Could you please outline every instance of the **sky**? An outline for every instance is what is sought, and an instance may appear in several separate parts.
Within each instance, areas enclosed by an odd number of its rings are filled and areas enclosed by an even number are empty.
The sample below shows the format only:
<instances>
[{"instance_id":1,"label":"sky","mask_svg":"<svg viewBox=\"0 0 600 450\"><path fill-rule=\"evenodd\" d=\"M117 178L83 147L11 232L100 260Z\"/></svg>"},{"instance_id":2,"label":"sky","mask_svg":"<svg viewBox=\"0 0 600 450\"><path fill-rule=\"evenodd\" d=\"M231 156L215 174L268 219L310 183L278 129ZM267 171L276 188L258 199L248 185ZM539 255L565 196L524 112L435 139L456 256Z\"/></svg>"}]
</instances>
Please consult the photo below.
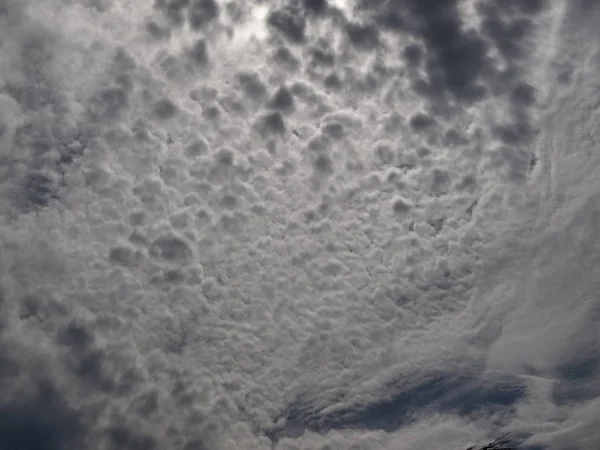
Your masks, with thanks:
<instances>
[{"instance_id":1,"label":"sky","mask_svg":"<svg viewBox=\"0 0 600 450\"><path fill-rule=\"evenodd\" d=\"M0 448L15 450L375 450L464 449L508 433L526 450L585 450L600 446L600 159L597 134L600 88L600 2L585 0L0 0Z\"/></svg>"}]
</instances>

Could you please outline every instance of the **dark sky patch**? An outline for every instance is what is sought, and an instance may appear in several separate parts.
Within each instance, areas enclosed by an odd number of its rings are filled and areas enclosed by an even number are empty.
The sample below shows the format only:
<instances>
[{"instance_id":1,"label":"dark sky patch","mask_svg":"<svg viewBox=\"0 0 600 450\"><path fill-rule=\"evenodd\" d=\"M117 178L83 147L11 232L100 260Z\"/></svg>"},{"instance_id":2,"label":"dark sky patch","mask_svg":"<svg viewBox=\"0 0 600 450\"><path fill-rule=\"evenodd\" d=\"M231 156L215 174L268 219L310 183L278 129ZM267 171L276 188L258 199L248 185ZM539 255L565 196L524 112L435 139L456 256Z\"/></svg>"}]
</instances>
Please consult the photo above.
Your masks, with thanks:
<instances>
[{"instance_id":1,"label":"dark sky patch","mask_svg":"<svg viewBox=\"0 0 600 450\"><path fill-rule=\"evenodd\" d=\"M414 414L430 411L455 414L466 416L475 413L484 414L500 407L510 407L522 399L525 394L524 386L508 383L487 383L470 377L437 375L425 379L412 387L408 387L396 395L372 403L367 402L352 408L343 409L330 413L321 413L322 405L317 406L300 398L289 406L283 414L287 421L283 429L270 430L274 438L279 438L289 434L294 435L301 434L305 429L320 433L326 433L333 429L363 429L393 431L411 422Z\"/></svg>"},{"instance_id":2,"label":"dark sky patch","mask_svg":"<svg viewBox=\"0 0 600 450\"><path fill-rule=\"evenodd\" d=\"M33 388L34 392L25 398L6 401L6 397L0 401L0 447L12 450L64 450L74 445L83 432L83 427L77 413L67 405L52 385L45 381L40 381L38 386Z\"/></svg>"},{"instance_id":3,"label":"dark sky patch","mask_svg":"<svg viewBox=\"0 0 600 450\"><path fill-rule=\"evenodd\" d=\"M403 50L403 55L404 59L409 67L414 68L419 66L423 59L423 50L420 45L416 44L408 44Z\"/></svg>"},{"instance_id":4,"label":"dark sky patch","mask_svg":"<svg viewBox=\"0 0 600 450\"><path fill-rule=\"evenodd\" d=\"M561 380L554 386L552 394L553 401L558 405L570 405L586 401L592 398L600 398L600 351L595 350L586 354L582 353L575 358L560 365L557 370Z\"/></svg>"}]
</instances>

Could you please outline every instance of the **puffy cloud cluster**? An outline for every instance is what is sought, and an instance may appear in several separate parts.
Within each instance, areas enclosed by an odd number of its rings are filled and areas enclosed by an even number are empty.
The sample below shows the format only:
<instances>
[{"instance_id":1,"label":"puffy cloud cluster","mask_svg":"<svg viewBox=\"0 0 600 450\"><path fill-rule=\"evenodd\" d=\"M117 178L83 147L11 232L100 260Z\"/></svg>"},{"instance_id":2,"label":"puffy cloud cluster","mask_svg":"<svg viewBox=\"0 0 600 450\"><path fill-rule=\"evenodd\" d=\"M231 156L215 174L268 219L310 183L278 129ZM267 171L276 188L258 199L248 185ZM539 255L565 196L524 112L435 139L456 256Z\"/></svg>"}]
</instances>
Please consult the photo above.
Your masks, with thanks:
<instances>
[{"instance_id":1,"label":"puffy cloud cluster","mask_svg":"<svg viewBox=\"0 0 600 450\"><path fill-rule=\"evenodd\" d=\"M350 2L315 0L246 3L209 0L102 1L0 1L0 446L10 448L203 449L424 448L468 446L506 428L533 448L584 448L596 439L599 380L596 226L595 79L599 69L596 49L578 44L594 32L594 15L577 4L542 1L379 0Z\"/></svg>"}]
</instances>

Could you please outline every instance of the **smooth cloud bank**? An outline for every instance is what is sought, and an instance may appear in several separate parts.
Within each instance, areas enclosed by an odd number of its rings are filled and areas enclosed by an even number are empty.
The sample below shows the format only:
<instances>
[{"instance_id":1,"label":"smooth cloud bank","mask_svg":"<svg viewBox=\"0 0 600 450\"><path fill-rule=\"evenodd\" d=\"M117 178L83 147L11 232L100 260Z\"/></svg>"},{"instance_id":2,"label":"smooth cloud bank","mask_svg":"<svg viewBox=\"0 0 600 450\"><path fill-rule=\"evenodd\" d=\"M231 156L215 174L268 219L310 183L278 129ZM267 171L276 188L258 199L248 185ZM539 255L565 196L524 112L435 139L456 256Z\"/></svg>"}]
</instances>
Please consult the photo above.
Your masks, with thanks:
<instances>
[{"instance_id":1,"label":"smooth cloud bank","mask_svg":"<svg viewBox=\"0 0 600 450\"><path fill-rule=\"evenodd\" d=\"M106 1L0 1L0 446L15 449L392 449L463 448L509 430L529 449L585 449L600 443L600 382L597 210L596 102L599 65L596 24L600 12L591 2L403 0L329 2L325 0L243 2L207 0Z\"/></svg>"}]
</instances>

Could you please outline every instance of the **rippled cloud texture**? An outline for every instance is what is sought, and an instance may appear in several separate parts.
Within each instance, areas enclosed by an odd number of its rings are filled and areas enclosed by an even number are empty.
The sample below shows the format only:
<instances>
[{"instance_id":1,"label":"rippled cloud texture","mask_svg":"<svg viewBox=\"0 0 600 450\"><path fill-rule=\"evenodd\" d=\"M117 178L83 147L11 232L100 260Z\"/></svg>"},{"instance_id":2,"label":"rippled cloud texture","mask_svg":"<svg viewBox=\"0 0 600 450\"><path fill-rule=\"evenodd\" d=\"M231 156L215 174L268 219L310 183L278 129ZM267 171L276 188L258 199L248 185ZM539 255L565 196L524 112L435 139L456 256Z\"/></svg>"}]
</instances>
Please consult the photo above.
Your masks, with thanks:
<instances>
[{"instance_id":1,"label":"rippled cloud texture","mask_svg":"<svg viewBox=\"0 0 600 450\"><path fill-rule=\"evenodd\" d=\"M600 194L597 131L600 64L597 3L592 1L496 0L275 0L271 1L165 0L0 0L0 447L14 450L111 449L289 449L462 449L509 431L529 450L590 449L600 444Z\"/></svg>"}]
</instances>

